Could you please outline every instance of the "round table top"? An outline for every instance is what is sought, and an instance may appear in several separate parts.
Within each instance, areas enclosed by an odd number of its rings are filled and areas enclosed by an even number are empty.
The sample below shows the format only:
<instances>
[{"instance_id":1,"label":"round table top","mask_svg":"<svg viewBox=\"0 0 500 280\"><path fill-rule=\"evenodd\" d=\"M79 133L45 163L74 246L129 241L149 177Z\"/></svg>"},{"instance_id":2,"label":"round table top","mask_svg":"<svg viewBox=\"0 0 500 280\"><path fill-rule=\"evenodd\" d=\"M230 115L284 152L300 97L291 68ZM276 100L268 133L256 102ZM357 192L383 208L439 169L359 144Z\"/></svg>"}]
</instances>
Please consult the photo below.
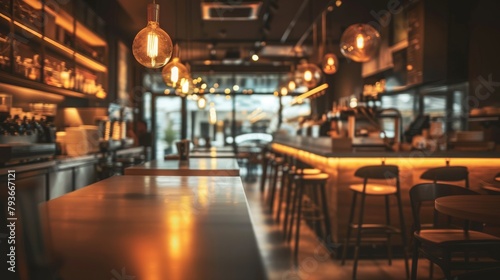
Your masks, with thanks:
<instances>
[{"instance_id":1,"label":"round table top","mask_svg":"<svg viewBox=\"0 0 500 280\"><path fill-rule=\"evenodd\" d=\"M500 195L459 195L453 196L442 197L435 200L435 209L444 214L463 219L496 224L500 224Z\"/></svg>"}]
</instances>

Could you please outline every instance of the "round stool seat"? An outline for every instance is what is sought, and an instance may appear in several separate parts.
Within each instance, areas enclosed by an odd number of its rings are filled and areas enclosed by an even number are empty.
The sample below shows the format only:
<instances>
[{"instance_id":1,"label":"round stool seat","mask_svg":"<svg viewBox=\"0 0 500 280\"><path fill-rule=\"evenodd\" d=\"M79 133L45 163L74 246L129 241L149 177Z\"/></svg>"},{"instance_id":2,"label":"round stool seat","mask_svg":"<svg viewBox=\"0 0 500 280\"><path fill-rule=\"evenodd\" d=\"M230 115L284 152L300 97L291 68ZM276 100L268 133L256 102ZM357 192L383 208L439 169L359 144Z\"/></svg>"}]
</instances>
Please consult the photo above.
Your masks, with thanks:
<instances>
[{"instance_id":1,"label":"round stool seat","mask_svg":"<svg viewBox=\"0 0 500 280\"><path fill-rule=\"evenodd\" d=\"M327 180L329 177L329 175L325 173L321 173L317 174L305 175L300 175L296 176L296 179L301 179L304 181L318 181Z\"/></svg>"},{"instance_id":2,"label":"round stool seat","mask_svg":"<svg viewBox=\"0 0 500 280\"><path fill-rule=\"evenodd\" d=\"M366 188L365 193L368 195L389 195L394 194L397 192L397 188L395 186L379 184L366 184ZM349 188L353 191L360 193L364 192L363 191L363 184L353 184L355 185L350 185Z\"/></svg>"},{"instance_id":3,"label":"round stool seat","mask_svg":"<svg viewBox=\"0 0 500 280\"><path fill-rule=\"evenodd\" d=\"M321 170L313 168L299 169L293 168L290 170L293 174L298 175L316 175L322 173Z\"/></svg>"}]
</instances>

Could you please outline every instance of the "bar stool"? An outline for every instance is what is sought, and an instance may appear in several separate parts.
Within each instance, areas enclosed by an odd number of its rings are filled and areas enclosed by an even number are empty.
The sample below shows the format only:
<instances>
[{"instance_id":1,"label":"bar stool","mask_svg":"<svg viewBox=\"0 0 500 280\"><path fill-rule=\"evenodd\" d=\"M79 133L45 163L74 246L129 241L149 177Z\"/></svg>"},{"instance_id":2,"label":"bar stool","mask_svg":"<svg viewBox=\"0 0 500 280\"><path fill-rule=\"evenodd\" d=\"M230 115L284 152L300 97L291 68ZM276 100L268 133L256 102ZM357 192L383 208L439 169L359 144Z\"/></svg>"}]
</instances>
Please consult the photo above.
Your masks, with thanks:
<instances>
[{"instance_id":1,"label":"bar stool","mask_svg":"<svg viewBox=\"0 0 500 280\"><path fill-rule=\"evenodd\" d=\"M269 185L268 202L270 211L272 212L274 208L274 203L276 191L278 180L279 175L281 172L283 168L285 161L284 156L278 153L274 152L272 157L269 163L271 167L270 175L271 175L272 180Z\"/></svg>"},{"instance_id":2,"label":"bar stool","mask_svg":"<svg viewBox=\"0 0 500 280\"><path fill-rule=\"evenodd\" d=\"M296 220L295 233L294 260L297 262L300 236L300 227L301 219L307 219L315 221L316 224L323 220L324 231L323 232L323 241L328 245L328 241L331 237L331 228L326 195L326 183L329 178L329 174L323 173L308 175L303 173L299 175L294 175L295 192L294 193L293 202L290 211L290 224L288 238L288 242L292 240L293 228ZM311 218L303 216L303 212L309 212L313 213ZM310 202L308 208L304 209L303 204L306 199Z\"/></svg>"},{"instance_id":3,"label":"bar stool","mask_svg":"<svg viewBox=\"0 0 500 280\"><path fill-rule=\"evenodd\" d=\"M443 167L431 168L425 171L420 177L420 179L429 180L433 181L435 184L439 181L444 182L450 182L465 181L465 189L469 189L468 167L462 166L450 166L448 159L446 162L446 166Z\"/></svg>"},{"instance_id":4,"label":"bar stool","mask_svg":"<svg viewBox=\"0 0 500 280\"><path fill-rule=\"evenodd\" d=\"M301 168L297 167L297 162L296 158L292 156L287 156L289 157L285 157L285 162L282 173L282 178L280 186L280 190L278 198L278 204L277 215L276 219L279 224L281 217L281 213L284 203L284 211L285 215L284 220L284 232L286 238L286 231L287 227L288 219L289 208L295 180L294 179L295 176L308 175L316 175L321 173L321 170L313 168ZM286 198L283 197L286 196Z\"/></svg>"},{"instance_id":5,"label":"bar stool","mask_svg":"<svg viewBox=\"0 0 500 280\"><path fill-rule=\"evenodd\" d=\"M347 249L349 244L352 228L357 230L354 254L353 274L353 279L356 279L360 243L362 232L381 233L385 234L388 248L388 257L389 265L392 265L392 253L391 234L400 234L402 239L404 256L405 260L405 265L407 277L409 277L409 270L406 243L405 224L403 215L400 191L399 171L398 166L392 165L386 165L382 161L382 165L368 166L361 167L355 172L354 176L363 179L363 183L351 185L349 188L353 193L353 198L349 218L347 233L344 246L341 265L344 265L347 254ZM367 196L383 196L385 199L386 224L364 224L363 218L364 214L365 200ZM389 199L393 194L396 198L398 207L398 213L400 217L400 229L390 226ZM359 194L361 197L361 202L358 221L356 225L353 222L356 206L356 201ZM395 186L383 184L367 184L370 179L381 180L395 180Z\"/></svg>"},{"instance_id":6,"label":"bar stool","mask_svg":"<svg viewBox=\"0 0 500 280\"><path fill-rule=\"evenodd\" d=\"M271 158L271 153L269 152L269 148L266 146L265 145L262 149L261 153L262 163L262 174L260 184L260 189L261 193L264 192L267 178L267 174L268 170L269 162Z\"/></svg>"}]
</instances>

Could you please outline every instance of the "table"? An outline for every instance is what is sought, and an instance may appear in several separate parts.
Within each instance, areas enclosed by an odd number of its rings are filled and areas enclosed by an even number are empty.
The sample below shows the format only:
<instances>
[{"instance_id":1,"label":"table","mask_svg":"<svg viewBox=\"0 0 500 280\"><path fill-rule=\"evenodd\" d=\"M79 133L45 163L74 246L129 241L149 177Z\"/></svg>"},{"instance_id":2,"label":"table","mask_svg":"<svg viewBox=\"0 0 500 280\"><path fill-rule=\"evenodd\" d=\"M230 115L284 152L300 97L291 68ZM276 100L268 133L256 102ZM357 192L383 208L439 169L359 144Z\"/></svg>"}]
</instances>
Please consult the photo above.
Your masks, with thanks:
<instances>
[{"instance_id":1,"label":"table","mask_svg":"<svg viewBox=\"0 0 500 280\"><path fill-rule=\"evenodd\" d=\"M456 196L452 196L442 197L435 200L435 209L441 213L462 219L496 224L500 224L500 196L496 195L458 195Z\"/></svg>"},{"instance_id":2,"label":"table","mask_svg":"<svg viewBox=\"0 0 500 280\"><path fill-rule=\"evenodd\" d=\"M236 158L236 156L233 152L229 152L209 151L195 151L191 153L190 153L189 157L192 158Z\"/></svg>"},{"instance_id":3,"label":"table","mask_svg":"<svg viewBox=\"0 0 500 280\"><path fill-rule=\"evenodd\" d=\"M175 176L239 176L240 170L237 162L235 159L215 158L192 158L187 161L173 160L155 160L131 167L125 169L125 175Z\"/></svg>"},{"instance_id":4,"label":"table","mask_svg":"<svg viewBox=\"0 0 500 280\"><path fill-rule=\"evenodd\" d=\"M41 205L42 222L50 229L50 249L60 260L62 265L60 272L63 279L79 280L98 279L133 279L124 277L123 273L136 279L267 279L259 251L241 180L239 177L127 176L115 176L57 198Z\"/></svg>"}]
</instances>

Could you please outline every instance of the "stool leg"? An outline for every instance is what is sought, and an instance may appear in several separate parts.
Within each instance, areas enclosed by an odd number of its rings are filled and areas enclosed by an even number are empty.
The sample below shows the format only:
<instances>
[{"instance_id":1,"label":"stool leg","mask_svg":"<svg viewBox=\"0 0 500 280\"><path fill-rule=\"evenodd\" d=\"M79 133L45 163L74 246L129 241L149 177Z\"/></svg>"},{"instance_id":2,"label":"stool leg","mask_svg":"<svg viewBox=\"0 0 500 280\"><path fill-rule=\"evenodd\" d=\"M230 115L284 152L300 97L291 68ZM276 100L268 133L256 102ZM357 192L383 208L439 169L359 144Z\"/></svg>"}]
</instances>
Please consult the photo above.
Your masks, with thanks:
<instances>
[{"instance_id":1,"label":"stool leg","mask_svg":"<svg viewBox=\"0 0 500 280\"><path fill-rule=\"evenodd\" d=\"M409 271L408 256L408 252L406 236L406 228L403 213L401 198L400 194L399 181L398 184L398 191L396 194L398 206L398 210L400 218L400 225L401 229L400 229L403 248L403 252L405 260L405 266L407 278L409 278Z\"/></svg>"},{"instance_id":2,"label":"stool leg","mask_svg":"<svg viewBox=\"0 0 500 280\"><path fill-rule=\"evenodd\" d=\"M392 246L391 233L387 233L387 245L388 263L390 265L392 265ZM389 196L385 196L385 205L386 219L386 223L389 227L391 223L390 219L389 204Z\"/></svg>"},{"instance_id":3,"label":"stool leg","mask_svg":"<svg viewBox=\"0 0 500 280\"><path fill-rule=\"evenodd\" d=\"M357 194L355 191L353 194L353 198L351 206L348 224L347 228L347 232L344 244L343 252L342 256L341 265L344 265L345 263L346 258L347 254L347 250L349 245L349 241L351 233L352 230L351 225L353 221L355 210L357 195Z\"/></svg>"},{"instance_id":4,"label":"stool leg","mask_svg":"<svg viewBox=\"0 0 500 280\"><path fill-rule=\"evenodd\" d=\"M282 174L280 186L278 201L277 217L276 218L278 225L280 222L281 214L281 210L283 201L284 190L285 192L286 181L288 177L288 170L286 173L282 167Z\"/></svg>"},{"instance_id":5,"label":"stool leg","mask_svg":"<svg viewBox=\"0 0 500 280\"><path fill-rule=\"evenodd\" d=\"M279 170L279 166L274 166L273 178L272 183L270 187L270 192L269 199L270 197L269 205L271 213L274 211L274 202L277 185L277 182Z\"/></svg>"},{"instance_id":6,"label":"stool leg","mask_svg":"<svg viewBox=\"0 0 500 280\"><path fill-rule=\"evenodd\" d=\"M262 160L262 173L260 185L260 189L261 193L264 192L265 188L266 178L267 180L268 162L269 161L266 157L264 153Z\"/></svg>"},{"instance_id":7,"label":"stool leg","mask_svg":"<svg viewBox=\"0 0 500 280\"><path fill-rule=\"evenodd\" d=\"M298 264L298 254L300 235L301 218L302 210L302 203L303 199L302 197L303 193L303 189L302 184L301 185L297 191L298 193L298 207L297 212L298 210L297 216L297 220L295 242L294 259L296 264Z\"/></svg>"},{"instance_id":8,"label":"stool leg","mask_svg":"<svg viewBox=\"0 0 500 280\"><path fill-rule=\"evenodd\" d=\"M315 224L314 222L315 231L316 235L324 239L324 235L325 231L323 229L323 225L320 220L319 217L321 217L323 211L321 207L322 203L321 204L320 197L321 195L320 190L321 184L314 184L311 188L312 198L314 198L313 205L314 203L314 218Z\"/></svg>"},{"instance_id":9,"label":"stool leg","mask_svg":"<svg viewBox=\"0 0 500 280\"><path fill-rule=\"evenodd\" d=\"M357 268L358 262L359 253L359 249L361 241L361 234L363 222L364 212L365 201L366 195L367 194L363 193L361 195L361 203L359 216L357 232L355 248L354 255L353 276L353 279L356 279Z\"/></svg>"},{"instance_id":10,"label":"stool leg","mask_svg":"<svg viewBox=\"0 0 500 280\"><path fill-rule=\"evenodd\" d=\"M331 232L331 225L330 221L329 212L327 201L326 192L325 187L326 189L326 184L324 183L320 185L321 198L321 202L323 210L323 216L324 220L325 232L326 235L324 239L325 244L331 244L328 242L333 242L333 240Z\"/></svg>"},{"instance_id":11,"label":"stool leg","mask_svg":"<svg viewBox=\"0 0 500 280\"><path fill-rule=\"evenodd\" d=\"M291 242L291 240L293 233L293 228L295 220L295 214L298 196L299 189L302 188L301 182L299 181L298 183L295 179L295 190L293 196L292 202L292 206L290 220L290 225L288 235L288 242Z\"/></svg>"},{"instance_id":12,"label":"stool leg","mask_svg":"<svg viewBox=\"0 0 500 280\"><path fill-rule=\"evenodd\" d=\"M291 197L293 181L292 175L288 174L287 184L286 191L285 213L284 222L284 227L283 225L284 233L284 237L286 240L287 233L288 219L291 206L290 204L291 202Z\"/></svg>"}]
</instances>

